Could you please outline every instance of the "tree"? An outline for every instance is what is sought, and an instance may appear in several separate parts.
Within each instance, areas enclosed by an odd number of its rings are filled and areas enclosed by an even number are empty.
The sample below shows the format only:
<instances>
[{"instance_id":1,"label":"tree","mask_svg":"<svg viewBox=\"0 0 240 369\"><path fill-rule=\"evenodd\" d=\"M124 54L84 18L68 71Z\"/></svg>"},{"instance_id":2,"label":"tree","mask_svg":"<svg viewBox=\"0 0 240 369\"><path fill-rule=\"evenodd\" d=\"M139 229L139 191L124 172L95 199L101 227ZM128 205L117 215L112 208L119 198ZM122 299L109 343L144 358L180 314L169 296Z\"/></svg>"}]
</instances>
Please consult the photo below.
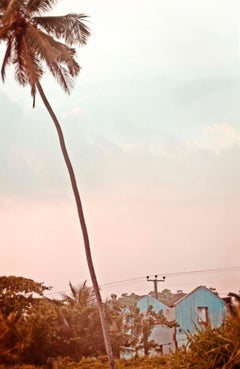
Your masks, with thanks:
<instances>
[{"instance_id":1,"label":"tree","mask_svg":"<svg viewBox=\"0 0 240 369\"><path fill-rule=\"evenodd\" d=\"M5 317L14 312L15 316L20 316L24 313L26 313L28 309L38 301L39 297L43 297L44 291L50 290L52 288L46 286L42 283L36 282L31 279L15 276L0 276L0 311Z\"/></svg>"},{"instance_id":2,"label":"tree","mask_svg":"<svg viewBox=\"0 0 240 369\"><path fill-rule=\"evenodd\" d=\"M128 339L128 337L127 333L124 328L124 320L126 308L122 306L122 305L117 297L117 295L113 294L112 294L110 299L107 299L105 302L106 315L109 323L110 332L112 344L113 351L115 356L119 358L120 356L121 347L123 347L125 343Z\"/></svg>"},{"instance_id":3,"label":"tree","mask_svg":"<svg viewBox=\"0 0 240 369\"><path fill-rule=\"evenodd\" d=\"M125 328L128 333L128 338L129 336L128 342L129 346L133 346L138 354L139 349L144 349L144 355L148 356L150 348L155 348L156 344L151 340L149 341L150 336L153 328L156 324L160 324L165 326L169 326L173 323L168 322L161 310L157 314L152 308L151 304L146 312L140 312L140 309L136 305L132 305L126 312L125 319Z\"/></svg>"},{"instance_id":4,"label":"tree","mask_svg":"<svg viewBox=\"0 0 240 369\"><path fill-rule=\"evenodd\" d=\"M7 364L12 364L16 363L20 361L21 353L24 347L24 337L21 331L22 315L20 316L14 312L9 313L7 316L0 312L0 362Z\"/></svg>"},{"instance_id":5,"label":"tree","mask_svg":"<svg viewBox=\"0 0 240 369\"><path fill-rule=\"evenodd\" d=\"M87 281L85 281L78 287L73 286L71 282L69 282L69 286L70 288L71 294L64 293L62 294L63 300L64 301L68 303L72 307L77 305L81 308L83 308L89 304L92 304L94 300L94 296L93 293L92 288L88 287L87 285Z\"/></svg>"},{"instance_id":6,"label":"tree","mask_svg":"<svg viewBox=\"0 0 240 369\"><path fill-rule=\"evenodd\" d=\"M77 287L73 286L70 281L71 294L63 294L63 306L60 311L60 316L64 332L63 336L66 344L67 355L78 361L84 356L98 356L104 354L103 336L101 328L101 324L97 310L97 306L95 297L92 288L88 287L86 281Z\"/></svg>"},{"instance_id":7,"label":"tree","mask_svg":"<svg viewBox=\"0 0 240 369\"><path fill-rule=\"evenodd\" d=\"M21 354L22 362L35 365L46 365L48 357L55 358L61 355L64 351L64 334L58 312L61 308L63 302L59 301L53 300L42 297L38 302L38 304L32 306L29 310L27 316L24 316L21 331L24 336L23 347Z\"/></svg>"},{"instance_id":8,"label":"tree","mask_svg":"<svg viewBox=\"0 0 240 369\"><path fill-rule=\"evenodd\" d=\"M20 85L24 86L29 85L31 89L31 94L33 98L33 107L35 104L35 97L37 92L39 93L45 106L51 117L56 129L62 154L67 168L75 200L84 243L87 262L97 302L103 333L106 350L111 368L115 368L112 351L109 333L101 296L92 259L89 238L81 200L73 167L66 146L61 126L45 94L40 82L44 73L43 65L46 65L52 74L57 80L63 88L65 92L69 93L73 83L73 78L77 76L80 71L80 67L75 58L75 50L71 46L75 44L80 46L86 44L88 38L90 34L88 27L84 23L87 17L83 14L70 14L63 16L41 16L55 6L56 0L0 0L0 41L4 41L7 45L1 71L3 82L5 78L6 67L10 64L13 64L15 68L15 76Z\"/></svg>"}]
</instances>

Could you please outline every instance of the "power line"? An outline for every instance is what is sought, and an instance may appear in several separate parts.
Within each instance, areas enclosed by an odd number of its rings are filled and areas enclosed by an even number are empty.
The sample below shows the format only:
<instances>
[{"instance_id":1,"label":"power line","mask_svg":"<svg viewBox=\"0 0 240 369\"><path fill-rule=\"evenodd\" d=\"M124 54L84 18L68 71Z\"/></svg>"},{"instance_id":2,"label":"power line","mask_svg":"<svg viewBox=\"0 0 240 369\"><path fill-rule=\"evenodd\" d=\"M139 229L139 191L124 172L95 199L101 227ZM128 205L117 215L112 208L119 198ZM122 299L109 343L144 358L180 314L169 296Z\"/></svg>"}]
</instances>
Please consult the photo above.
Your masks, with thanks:
<instances>
[{"instance_id":1,"label":"power line","mask_svg":"<svg viewBox=\"0 0 240 369\"><path fill-rule=\"evenodd\" d=\"M218 272L237 271L240 270L240 269L239 265L238 267L232 267L220 268L212 269L198 270L182 272L167 273L163 273L166 274L168 276L182 275L195 274L207 273Z\"/></svg>"},{"instance_id":2,"label":"power line","mask_svg":"<svg viewBox=\"0 0 240 369\"><path fill-rule=\"evenodd\" d=\"M240 266L231 266L233 267L218 268L204 269L188 271L174 272L168 273L161 273L163 276L163 274L167 277L171 277L180 276L208 273L225 272L229 272L238 271L240 270ZM124 285L143 282L144 279L145 281L146 276L142 276L142 277L131 278L112 282L109 282L104 284L100 284L100 287L102 290L105 289L122 286ZM69 292L69 290L64 290L66 291L49 292L47 293L48 295L53 294L60 294Z\"/></svg>"},{"instance_id":3,"label":"power line","mask_svg":"<svg viewBox=\"0 0 240 369\"><path fill-rule=\"evenodd\" d=\"M235 266L237 267L216 268L208 269L197 270L187 271L178 272L164 273L158 273L164 275L167 277L196 274L209 273L219 272L236 271L240 270L240 266ZM130 282L135 282L142 280L146 278L146 276L141 276L143 277L138 277L129 279L121 280L113 282L109 282L104 284L101 284L101 288L105 288L109 286L112 286L126 284Z\"/></svg>"}]
</instances>

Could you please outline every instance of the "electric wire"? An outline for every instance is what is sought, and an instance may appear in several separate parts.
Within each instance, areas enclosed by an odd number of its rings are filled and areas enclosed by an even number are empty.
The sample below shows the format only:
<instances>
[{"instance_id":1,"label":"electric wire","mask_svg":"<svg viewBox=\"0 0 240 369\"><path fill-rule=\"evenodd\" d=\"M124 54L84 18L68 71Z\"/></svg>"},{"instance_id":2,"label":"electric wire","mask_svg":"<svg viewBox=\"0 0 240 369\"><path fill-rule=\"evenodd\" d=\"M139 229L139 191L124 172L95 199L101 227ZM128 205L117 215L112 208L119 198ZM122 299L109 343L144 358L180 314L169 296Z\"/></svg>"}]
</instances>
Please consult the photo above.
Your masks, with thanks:
<instances>
[{"instance_id":1,"label":"electric wire","mask_svg":"<svg viewBox=\"0 0 240 369\"><path fill-rule=\"evenodd\" d=\"M189 275L205 274L212 273L216 273L240 271L240 266L232 266L230 267L218 268L204 269L187 271L164 273L160 273L148 276L162 275L166 276L168 278L179 276L178 277ZM143 280L146 280L146 276L142 276L140 277L130 278L128 279L110 282L102 284L100 284L100 288L101 290L105 290L111 288L142 283ZM49 292L45 294L52 295L68 293L69 293L69 290L65 290L63 291ZM189 285L189 283L184 282L186 283L180 284L183 285ZM218 281L211 281L211 283L216 282L220 282Z\"/></svg>"}]
</instances>

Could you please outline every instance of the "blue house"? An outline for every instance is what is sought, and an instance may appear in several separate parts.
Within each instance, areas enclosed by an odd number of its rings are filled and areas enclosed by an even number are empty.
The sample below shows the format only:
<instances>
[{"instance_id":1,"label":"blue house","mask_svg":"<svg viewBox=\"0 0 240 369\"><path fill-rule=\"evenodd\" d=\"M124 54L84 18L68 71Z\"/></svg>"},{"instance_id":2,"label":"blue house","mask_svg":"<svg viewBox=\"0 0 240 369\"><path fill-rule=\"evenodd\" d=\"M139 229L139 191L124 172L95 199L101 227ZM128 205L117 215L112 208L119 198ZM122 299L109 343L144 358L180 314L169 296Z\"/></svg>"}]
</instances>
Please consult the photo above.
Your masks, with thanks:
<instances>
[{"instance_id":1,"label":"blue house","mask_svg":"<svg viewBox=\"0 0 240 369\"><path fill-rule=\"evenodd\" d=\"M196 331L196 327L202 327L209 326L213 328L217 328L222 324L227 308L224 300L222 299L205 286L199 286L190 293L185 295L170 306L165 305L164 303L149 295L143 297L136 303L141 313L146 312L151 305L153 309L157 314L161 310L168 321L171 322L175 321L177 323L177 327L169 328L163 325L155 325L152 330L149 340L155 341L161 349L162 353L166 354L177 349L179 347L188 343L187 337L187 333L193 333Z\"/></svg>"},{"instance_id":2,"label":"blue house","mask_svg":"<svg viewBox=\"0 0 240 369\"><path fill-rule=\"evenodd\" d=\"M137 307L139 308L140 312L146 312L151 305L155 313L157 313L161 311L164 313L165 310L168 309L168 306L163 303L155 298L149 295L147 295L143 297L137 302Z\"/></svg>"},{"instance_id":3,"label":"blue house","mask_svg":"<svg viewBox=\"0 0 240 369\"><path fill-rule=\"evenodd\" d=\"M178 345L179 346L187 344L187 340L186 333L193 333L196 331L196 327L203 327L208 325L214 328L218 327L222 324L224 315L226 310L224 301L214 293L210 290L204 286L199 286L191 292L179 300L174 304L175 319L179 326L176 331L176 337Z\"/></svg>"}]
</instances>

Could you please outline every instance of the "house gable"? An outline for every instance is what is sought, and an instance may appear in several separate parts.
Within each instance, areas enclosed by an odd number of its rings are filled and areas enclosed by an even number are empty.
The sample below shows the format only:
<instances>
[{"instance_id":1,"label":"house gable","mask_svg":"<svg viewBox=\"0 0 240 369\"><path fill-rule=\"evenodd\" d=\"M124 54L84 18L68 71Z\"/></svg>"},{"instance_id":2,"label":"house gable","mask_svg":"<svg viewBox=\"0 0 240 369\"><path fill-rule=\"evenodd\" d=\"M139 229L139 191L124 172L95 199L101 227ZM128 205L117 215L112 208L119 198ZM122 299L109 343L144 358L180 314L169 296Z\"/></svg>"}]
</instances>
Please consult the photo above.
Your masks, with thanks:
<instances>
[{"instance_id":1,"label":"house gable","mask_svg":"<svg viewBox=\"0 0 240 369\"><path fill-rule=\"evenodd\" d=\"M194 290L175 303L175 318L179 326L177 331L179 340L181 340L181 335L183 340L186 340L186 332L194 332L197 326L200 327L209 324L213 328L220 326L223 320L224 315L225 311L225 305L224 301L210 290L204 286L199 286Z\"/></svg>"},{"instance_id":2,"label":"house gable","mask_svg":"<svg viewBox=\"0 0 240 369\"><path fill-rule=\"evenodd\" d=\"M140 312L145 312L148 310L149 306L152 306L154 311L157 313L161 311L163 311L163 312L168 308L167 305L164 304L155 298L149 295L147 295L143 297L137 302L137 307L139 308Z\"/></svg>"}]
</instances>

